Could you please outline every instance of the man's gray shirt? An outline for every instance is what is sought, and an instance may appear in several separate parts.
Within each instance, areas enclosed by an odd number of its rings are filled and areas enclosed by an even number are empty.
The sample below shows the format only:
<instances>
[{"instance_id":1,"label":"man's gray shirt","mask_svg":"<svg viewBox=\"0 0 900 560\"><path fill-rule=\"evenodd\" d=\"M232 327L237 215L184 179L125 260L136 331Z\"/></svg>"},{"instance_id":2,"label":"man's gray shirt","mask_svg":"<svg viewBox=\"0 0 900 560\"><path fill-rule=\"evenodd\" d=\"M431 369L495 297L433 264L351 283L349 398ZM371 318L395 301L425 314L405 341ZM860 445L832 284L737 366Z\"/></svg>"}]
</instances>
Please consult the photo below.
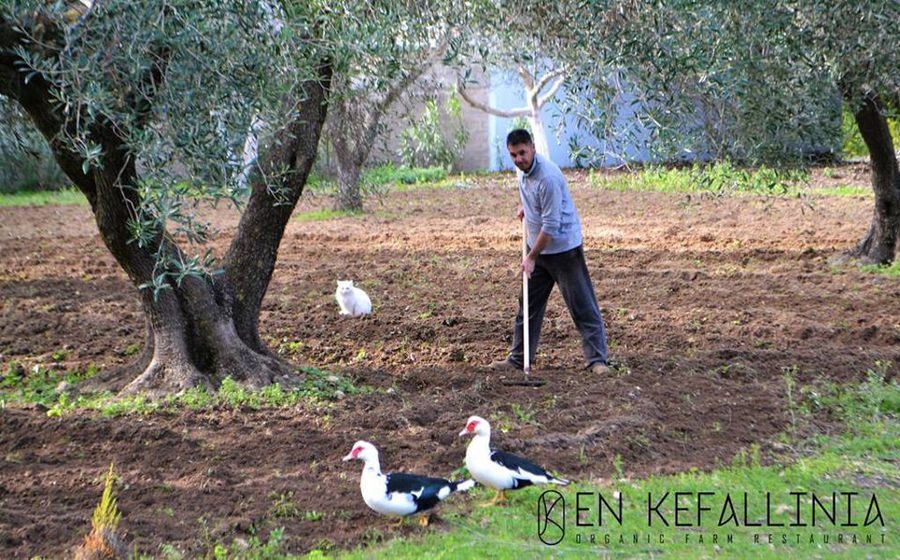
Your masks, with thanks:
<instances>
[{"instance_id":1,"label":"man's gray shirt","mask_svg":"<svg viewBox=\"0 0 900 560\"><path fill-rule=\"evenodd\" d=\"M528 246L532 247L541 230L553 238L540 254L554 254L570 250L582 244L582 234L579 217L562 172L557 165L547 158L536 153L533 164L528 173L518 170L519 188L528 235Z\"/></svg>"}]
</instances>

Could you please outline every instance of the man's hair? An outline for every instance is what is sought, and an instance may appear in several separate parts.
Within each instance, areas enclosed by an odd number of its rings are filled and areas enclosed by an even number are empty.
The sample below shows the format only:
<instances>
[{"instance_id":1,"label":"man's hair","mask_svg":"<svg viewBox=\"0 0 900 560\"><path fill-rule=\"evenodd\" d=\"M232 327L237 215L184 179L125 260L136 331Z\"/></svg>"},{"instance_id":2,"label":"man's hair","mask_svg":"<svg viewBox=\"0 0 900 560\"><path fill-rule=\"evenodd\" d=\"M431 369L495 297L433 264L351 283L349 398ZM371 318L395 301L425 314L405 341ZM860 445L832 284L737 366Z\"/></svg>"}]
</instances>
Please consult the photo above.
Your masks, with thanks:
<instances>
[{"instance_id":1,"label":"man's hair","mask_svg":"<svg viewBox=\"0 0 900 560\"><path fill-rule=\"evenodd\" d=\"M520 129L515 129L510 132L507 137L507 146L512 146L522 144L532 144L533 142L531 135L527 130L519 128Z\"/></svg>"}]
</instances>

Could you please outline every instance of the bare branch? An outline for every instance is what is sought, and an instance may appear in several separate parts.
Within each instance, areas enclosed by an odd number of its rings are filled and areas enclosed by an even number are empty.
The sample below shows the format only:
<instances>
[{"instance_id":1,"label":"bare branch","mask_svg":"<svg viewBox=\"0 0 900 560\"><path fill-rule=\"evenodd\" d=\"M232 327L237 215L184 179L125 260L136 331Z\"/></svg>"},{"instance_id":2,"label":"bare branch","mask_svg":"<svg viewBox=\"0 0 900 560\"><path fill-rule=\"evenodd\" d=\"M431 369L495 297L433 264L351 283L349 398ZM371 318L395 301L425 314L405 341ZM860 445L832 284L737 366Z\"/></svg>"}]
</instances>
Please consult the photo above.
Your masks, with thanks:
<instances>
[{"instance_id":1,"label":"bare branch","mask_svg":"<svg viewBox=\"0 0 900 560\"><path fill-rule=\"evenodd\" d=\"M537 104L538 107L542 107L544 105L554 97L565 80L565 76L558 76L557 80L552 86L550 90L543 96L538 99Z\"/></svg>"},{"instance_id":2,"label":"bare branch","mask_svg":"<svg viewBox=\"0 0 900 560\"><path fill-rule=\"evenodd\" d=\"M527 91L531 92L534 88L534 76L522 65L520 65L517 70L517 71L521 78Z\"/></svg>"},{"instance_id":3,"label":"bare branch","mask_svg":"<svg viewBox=\"0 0 900 560\"><path fill-rule=\"evenodd\" d=\"M569 70L568 66L563 66L544 75L538 82L535 89L539 92L553 80L561 77L564 78L565 74L567 74ZM559 81L554 86L554 88L558 88Z\"/></svg>"},{"instance_id":4,"label":"bare branch","mask_svg":"<svg viewBox=\"0 0 900 560\"><path fill-rule=\"evenodd\" d=\"M527 117L531 116L531 110L527 107L508 110L497 109L488 105L475 100L469 96L461 79L457 76L456 90L465 101L471 106L492 115L506 118Z\"/></svg>"}]
</instances>

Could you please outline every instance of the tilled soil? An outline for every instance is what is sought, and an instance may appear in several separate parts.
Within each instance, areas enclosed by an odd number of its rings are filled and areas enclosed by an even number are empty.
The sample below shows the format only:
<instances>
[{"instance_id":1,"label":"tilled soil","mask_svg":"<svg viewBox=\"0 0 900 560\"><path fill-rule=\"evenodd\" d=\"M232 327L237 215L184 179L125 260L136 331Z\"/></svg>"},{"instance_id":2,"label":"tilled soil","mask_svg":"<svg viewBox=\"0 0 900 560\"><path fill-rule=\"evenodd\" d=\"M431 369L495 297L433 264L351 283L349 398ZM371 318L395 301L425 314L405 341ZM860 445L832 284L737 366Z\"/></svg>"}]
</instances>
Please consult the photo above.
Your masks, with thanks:
<instances>
[{"instance_id":1,"label":"tilled soil","mask_svg":"<svg viewBox=\"0 0 900 560\"><path fill-rule=\"evenodd\" d=\"M583 221L587 260L607 326L618 375L600 378L585 373L577 333L558 294L551 297L534 372L548 382L542 387L511 386L483 367L507 349L518 290L519 228L513 217L517 196L509 176L478 177L457 188L394 193L370 202L367 215L320 221L291 221L260 320L264 337L295 363L336 372L377 391L288 409L216 410L107 418L86 413L51 419L40 408L6 405L0 412L0 557L66 556L87 532L109 462L115 463L123 528L139 550L156 555L165 542L195 557L208 544L283 525L291 551L327 546L350 547L370 540L374 532L420 532L419 528L390 529L361 502L358 486L359 465L340 462L355 440L368 439L380 447L383 468L446 476L462 465L465 443L456 436L471 413L492 419L495 445L526 455L571 479L611 477L617 455L628 477L723 465L755 442L769 458L777 435L789 427L785 372L801 385L858 382L877 361L900 359L900 327L896 315L900 281L833 264L832 258L855 246L869 225L872 196L722 197L594 190L583 172L566 172ZM87 205L0 209L0 366L5 373L11 362L64 369L98 364L105 372L128 363L143 337L143 320L134 289L101 243ZM340 318L333 296L336 279L353 279L371 295L375 310L369 318ZM868 184L866 168L849 166L813 179L814 185ZM236 223L235 213L220 208L209 215L224 232ZM297 214L331 205L327 197L304 196ZM300 514L278 517L273 508L287 499Z\"/></svg>"}]
</instances>

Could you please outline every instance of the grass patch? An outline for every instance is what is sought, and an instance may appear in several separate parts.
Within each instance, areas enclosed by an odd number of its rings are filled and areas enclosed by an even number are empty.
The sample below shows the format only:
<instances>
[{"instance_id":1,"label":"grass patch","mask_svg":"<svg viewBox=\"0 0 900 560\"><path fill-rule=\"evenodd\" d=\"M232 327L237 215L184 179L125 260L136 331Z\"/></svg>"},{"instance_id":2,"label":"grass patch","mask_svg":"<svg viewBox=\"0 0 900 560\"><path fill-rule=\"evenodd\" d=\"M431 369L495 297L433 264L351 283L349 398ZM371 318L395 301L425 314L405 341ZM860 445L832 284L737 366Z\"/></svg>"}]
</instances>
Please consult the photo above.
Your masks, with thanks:
<instances>
[{"instance_id":1,"label":"grass patch","mask_svg":"<svg viewBox=\"0 0 900 560\"><path fill-rule=\"evenodd\" d=\"M363 196L373 195L382 196L392 191L404 192L421 188L438 188L452 186L458 186L466 183L464 177L460 180L449 175L446 169L440 167L412 168L404 166L397 166L392 163L386 163L366 169L362 174L359 180L360 191ZM337 190L337 184L334 180L317 177L315 181L307 183L307 188L312 192L334 195ZM312 219L328 219L336 216L327 211L320 213L316 212L310 213Z\"/></svg>"},{"instance_id":2,"label":"grass patch","mask_svg":"<svg viewBox=\"0 0 900 560\"><path fill-rule=\"evenodd\" d=\"M81 192L74 189L66 189L57 191L25 191L8 194L0 194L0 206L35 206L56 205L79 204L86 204L87 200Z\"/></svg>"},{"instance_id":3,"label":"grass patch","mask_svg":"<svg viewBox=\"0 0 900 560\"><path fill-rule=\"evenodd\" d=\"M861 267L861 270L865 272L881 275L892 277L900 276L900 261L895 261L889 265L865 265Z\"/></svg>"},{"instance_id":4,"label":"grass patch","mask_svg":"<svg viewBox=\"0 0 900 560\"><path fill-rule=\"evenodd\" d=\"M359 215L362 213L345 210L319 210L310 212L297 214L293 216L294 220L302 222L321 221L341 217Z\"/></svg>"},{"instance_id":5,"label":"grass patch","mask_svg":"<svg viewBox=\"0 0 900 560\"><path fill-rule=\"evenodd\" d=\"M867 196L872 195L872 189L864 186L844 185L833 187L818 187L811 190L812 193L833 196Z\"/></svg>"},{"instance_id":6,"label":"grass patch","mask_svg":"<svg viewBox=\"0 0 900 560\"><path fill-rule=\"evenodd\" d=\"M12 362L5 373L0 379L0 405L7 403L31 403L43 405L49 407L54 405L58 399L57 390L65 389L65 385L73 387L99 373L99 368L92 365L83 371L78 369L64 372L57 371L37 366L28 371L17 362Z\"/></svg>"},{"instance_id":7,"label":"grass patch","mask_svg":"<svg viewBox=\"0 0 900 560\"><path fill-rule=\"evenodd\" d=\"M335 400L344 396L371 392L371 387L358 386L348 379L316 368L306 367L299 369L303 377L297 387L284 388L276 384L253 390L247 389L228 377L223 380L217 391L210 391L199 386L159 400L151 400L139 395L120 398L107 391L74 394L78 384L96 374L99 370L93 366L84 372L75 371L60 373L36 366L27 374L18 364L12 364L0 381L0 407L10 404L37 404L47 407L47 416L60 417L78 410L96 411L105 416L117 416L131 414L148 414L158 412L174 412L180 409L202 410L221 407L236 409L255 409L288 407L308 403L318 403Z\"/></svg>"},{"instance_id":8,"label":"grass patch","mask_svg":"<svg viewBox=\"0 0 900 560\"><path fill-rule=\"evenodd\" d=\"M410 184L395 184L393 188L394 192L407 192L415 190L428 189L461 189L469 187L470 183L465 174L458 174L460 175L449 176L443 179L431 182L427 182Z\"/></svg>"},{"instance_id":9,"label":"grass patch","mask_svg":"<svg viewBox=\"0 0 900 560\"><path fill-rule=\"evenodd\" d=\"M446 179L448 175L447 170L441 167L413 168L402 166L396 166L392 163L386 163L369 169L364 172L361 180L363 184L376 186L393 184L394 185L400 184L411 185L436 182Z\"/></svg>"},{"instance_id":10,"label":"grass patch","mask_svg":"<svg viewBox=\"0 0 900 560\"><path fill-rule=\"evenodd\" d=\"M545 537L562 537L556 546L547 546L538 539L535 513L543 488L530 488L512 493L510 506L481 508L462 500L450 501L441 509L446 527L412 539L395 539L379 545L340 554L339 558L494 558L505 559L600 556L618 558L784 558L825 558L834 557L897 558L900 550L895 513L900 510L900 386L894 381L884 382L890 365L881 364L869 373L868 381L852 388L832 385L813 399L807 387L793 395L807 407L819 407L842 420L847 430L839 436L821 435L796 443L797 453L770 466L760 465L758 445L738 455L731 465L706 473L692 471L672 476L615 481L599 485L583 483L559 489L565 499L566 530L564 535L551 526ZM484 500L489 492L481 489L473 490L475 500ZM598 493L613 507L599 506ZM828 520L833 496L835 522ZM620 524L617 520L619 497L622 503ZM649 504L658 505L648 518ZM815 506L816 527L810 526ZM577 527L576 517L589 526ZM603 527L597 524L603 511Z\"/></svg>"},{"instance_id":11,"label":"grass patch","mask_svg":"<svg viewBox=\"0 0 900 560\"><path fill-rule=\"evenodd\" d=\"M763 195L792 195L801 192L801 187L809 181L808 171L798 169L778 170L763 166L755 169L739 168L728 162L717 162L710 164L695 164L689 167L671 168L660 166L650 166L633 173L609 175L595 173L592 168L589 173L589 182L592 188L622 191L646 191L676 193L712 193L725 195L739 193Z\"/></svg>"}]
</instances>

